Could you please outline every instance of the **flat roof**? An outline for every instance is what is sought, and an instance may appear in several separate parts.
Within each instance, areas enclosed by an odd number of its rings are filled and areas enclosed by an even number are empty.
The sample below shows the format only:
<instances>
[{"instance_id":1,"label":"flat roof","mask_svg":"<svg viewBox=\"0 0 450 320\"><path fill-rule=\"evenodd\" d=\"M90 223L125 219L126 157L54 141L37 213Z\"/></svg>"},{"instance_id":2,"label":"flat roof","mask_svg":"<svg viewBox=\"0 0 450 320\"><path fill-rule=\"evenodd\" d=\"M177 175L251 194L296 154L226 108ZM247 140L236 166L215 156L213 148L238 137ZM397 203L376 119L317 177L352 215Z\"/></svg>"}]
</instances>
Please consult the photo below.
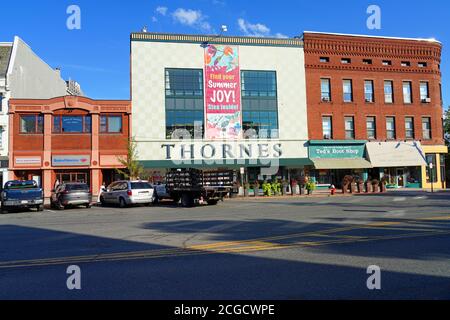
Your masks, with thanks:
<instances>
[{"instance_id":1,"label":"flat roof","mask_svg":"<svg viewBox=\"0 0 450 320\"><path fill-rule=\"evenodd\" d=\"M442 44L442 43L434 38L412 38L402 37L382 36L369 35L357 34L333 33L329 32L327 32L307 31L304 31L304 34L313 34L334 35L339 36L360 37L374 38L383 39L400 40L417 41L421 41L432 42Z\"/></svg>"},{"instance_id":2,"label":"flat roof","mask_svg":"<svg viewBox=\"0 0 450 320\"><path fill-rule=\"evenodd\" d=\"M245 45L252 46L263 46L286 47L292 47L303 48L303 41L299 37L291 38L260 37L238 36L218 35L182 34L151 32L133 32L130 37L131 41L163 42L178 43L190 43L201 44L206 42L213 44Z\"/></svg>"}]
</instances>

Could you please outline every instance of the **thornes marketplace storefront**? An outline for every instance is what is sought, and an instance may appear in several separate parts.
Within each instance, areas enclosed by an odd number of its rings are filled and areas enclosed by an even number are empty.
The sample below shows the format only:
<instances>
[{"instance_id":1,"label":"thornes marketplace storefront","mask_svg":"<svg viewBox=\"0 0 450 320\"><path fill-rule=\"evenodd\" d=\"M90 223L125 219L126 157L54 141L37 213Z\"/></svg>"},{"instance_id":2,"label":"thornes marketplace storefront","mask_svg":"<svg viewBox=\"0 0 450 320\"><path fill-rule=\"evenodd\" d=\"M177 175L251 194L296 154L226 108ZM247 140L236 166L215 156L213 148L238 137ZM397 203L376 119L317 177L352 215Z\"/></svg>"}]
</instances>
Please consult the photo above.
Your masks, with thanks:
<instances>
[{"instance_id":1,"label":"thornes marketplace storefront","mask_svg":"<svg viewBox=\"0 0 450 320\"><path fill-rule=\"evenodd\" d=\"M234 169L238 183L252 183L268 180L288 180L292 175L303 175L305 165L309 165L307 144L308 140L303 45L300 39L281 39L238 37L221 37L212 41L209 36L159 34L155 33L132 33L131 38L133 122L133 134L137 141L139 157L147 172L156 181L163 179L166 171L173 168Z\"/></svg>"}]
</instances>

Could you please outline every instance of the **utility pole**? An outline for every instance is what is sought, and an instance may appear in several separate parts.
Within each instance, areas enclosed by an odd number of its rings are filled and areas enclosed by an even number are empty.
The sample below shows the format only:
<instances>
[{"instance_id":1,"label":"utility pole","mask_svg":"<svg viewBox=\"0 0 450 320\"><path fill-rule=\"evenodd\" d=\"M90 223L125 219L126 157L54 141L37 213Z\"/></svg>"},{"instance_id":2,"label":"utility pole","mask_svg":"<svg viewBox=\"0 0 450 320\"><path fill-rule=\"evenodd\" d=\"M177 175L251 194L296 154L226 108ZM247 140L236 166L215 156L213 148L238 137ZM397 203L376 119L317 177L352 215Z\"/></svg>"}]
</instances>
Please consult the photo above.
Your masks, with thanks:
<instances>
[{"instance_id":1,"label":"utility pole","mask_svg":"<svg viewBox=\"0 0 450 320\"><path fill-rule=\"evenodd\" d=\"M434 193L434 176L433 172L434 166L432 162L430 162L429 166L430 170L430 174L431 188L431 192Z\"/></svg>"}]
</instances>

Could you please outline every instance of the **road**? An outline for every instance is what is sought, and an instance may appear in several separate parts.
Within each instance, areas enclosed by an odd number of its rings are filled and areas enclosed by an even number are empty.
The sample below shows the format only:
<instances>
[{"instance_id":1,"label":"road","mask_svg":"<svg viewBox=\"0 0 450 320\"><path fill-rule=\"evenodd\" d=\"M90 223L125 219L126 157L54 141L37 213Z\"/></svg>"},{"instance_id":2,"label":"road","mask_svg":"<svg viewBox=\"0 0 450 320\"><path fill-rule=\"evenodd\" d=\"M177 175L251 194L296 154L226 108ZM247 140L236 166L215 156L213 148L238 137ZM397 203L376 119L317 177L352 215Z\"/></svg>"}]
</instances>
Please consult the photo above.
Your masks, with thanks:
<instances>
[{"instance_id":1,"label":"road","mask_svg":"<svg viewBox=\"0 0 450 320\"><path fill-rule=\"evenodd\" d=\"M394 192L384 195L342 197L230 200L216 206L185 209L167 204L157 207L71 209L73 210L16 213L0 216L0 299L169 299L186 300L211 299L450 299L450 194L433 194L418 192ZM381 290L368 290L366 283L368 278L367 268L373 264L381 268ZM81 290L68 290L66 283L68 277L67 268L72 265L80 266L81 273Z\"/></svg>"}]
</instances>

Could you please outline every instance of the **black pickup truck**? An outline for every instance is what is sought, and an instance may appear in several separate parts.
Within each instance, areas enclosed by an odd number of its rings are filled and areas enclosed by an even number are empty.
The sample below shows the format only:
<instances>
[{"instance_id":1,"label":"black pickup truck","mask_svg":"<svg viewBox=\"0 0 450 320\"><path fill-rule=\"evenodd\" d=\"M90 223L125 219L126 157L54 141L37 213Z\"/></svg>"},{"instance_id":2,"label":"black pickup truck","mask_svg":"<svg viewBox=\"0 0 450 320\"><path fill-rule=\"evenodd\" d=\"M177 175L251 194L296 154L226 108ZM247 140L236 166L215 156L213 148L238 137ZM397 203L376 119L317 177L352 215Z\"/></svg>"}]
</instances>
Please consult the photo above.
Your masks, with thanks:
<instances>
[{"instance_id":1,"label":"black pickup truck","mask_svg":"<svg viewBox=\"0 0 450 320\"><path fill-rule=\"evenodd\" d=\"M35 208L39 211L44 211L44 198L43 191L38 185L35 181L8 181L5 185L3 190L1 194L1 212L4 213L8 212L9 210L27 208Z\"/></svg>"},{"instance_id":2,"label":"black pickup truck","mask_svg":"<svg viewBox=\"0 0 450 320\"><path fill-rule=\"evenodd\" d=\"M227 194L231 192L233 187L234 175L233 171L224 170L208 171L203 171L195 169L174 169L166 174L166 184L156 187L156 197L163 198L163 194L172 199L177 203L181 200L182 207L191 207L197 204L206 203L209 205L215 205L224 198Z\"/></svg>"}]
</instances>

